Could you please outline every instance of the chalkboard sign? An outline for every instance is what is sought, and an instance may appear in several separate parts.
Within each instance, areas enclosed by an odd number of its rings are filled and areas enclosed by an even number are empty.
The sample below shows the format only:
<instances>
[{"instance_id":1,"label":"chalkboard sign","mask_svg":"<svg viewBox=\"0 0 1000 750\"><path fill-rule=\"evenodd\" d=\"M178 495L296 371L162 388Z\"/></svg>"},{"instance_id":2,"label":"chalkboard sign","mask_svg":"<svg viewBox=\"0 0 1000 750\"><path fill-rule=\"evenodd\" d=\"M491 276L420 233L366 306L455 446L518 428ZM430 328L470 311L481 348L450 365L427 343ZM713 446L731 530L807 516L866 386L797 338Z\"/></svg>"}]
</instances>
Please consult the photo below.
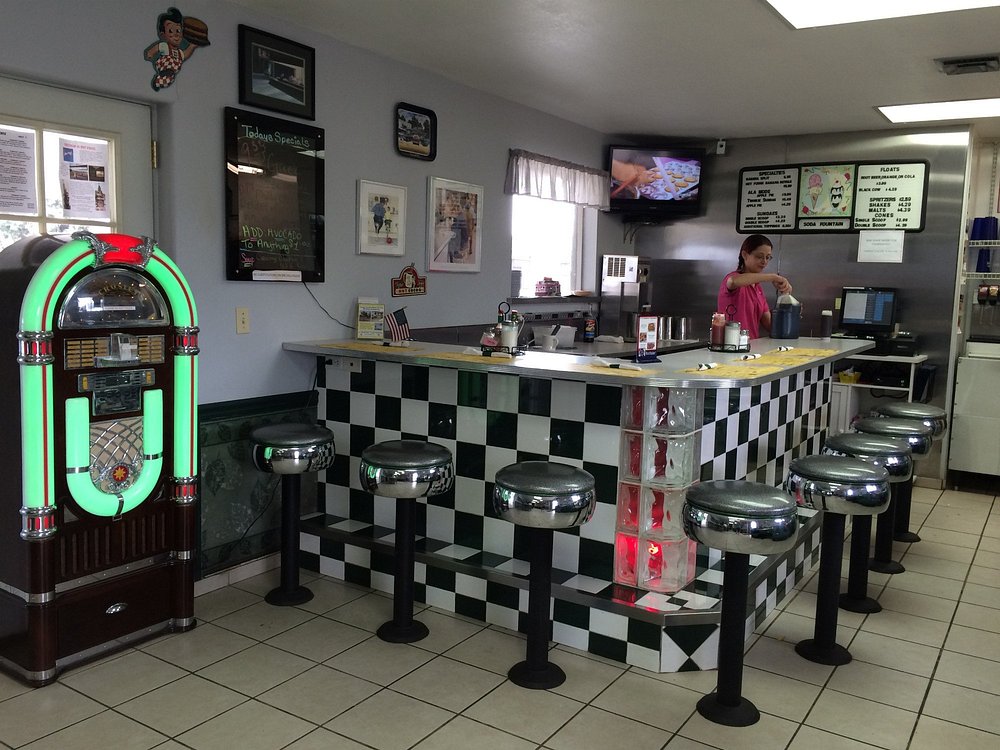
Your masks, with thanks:
<instances>
[{"instance_id":1,"label":"chalkboard sign","mask_svg":"<svg viewBox=\"0 0 1000 750\"><path fill-rule=\"evenodd\" d=\"M324 280L324 131L315 127L232 108L225 108L227 280L236 280L320 282Z\"/></svg>"}]
</instances>

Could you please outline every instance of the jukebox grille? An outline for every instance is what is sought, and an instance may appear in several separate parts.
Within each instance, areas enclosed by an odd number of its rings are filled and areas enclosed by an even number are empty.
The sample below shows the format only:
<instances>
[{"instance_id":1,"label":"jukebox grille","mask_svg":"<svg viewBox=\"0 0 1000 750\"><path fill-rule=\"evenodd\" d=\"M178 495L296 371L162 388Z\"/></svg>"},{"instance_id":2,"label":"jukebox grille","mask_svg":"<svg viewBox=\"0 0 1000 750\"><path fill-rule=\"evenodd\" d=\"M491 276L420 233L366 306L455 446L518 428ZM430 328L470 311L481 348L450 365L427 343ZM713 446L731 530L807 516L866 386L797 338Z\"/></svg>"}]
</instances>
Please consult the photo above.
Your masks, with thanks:
<instances>
[{"instance_id":1,"label":"jukebox grille","mask_svg":"<svg viewBox=\"0 0 1000 750\"><path fill-rule=\"evenodd\" d=\"M142 448L143 442L143 421L141 417L96 423L90 425L90 474L94 485L106 493L113 494L122 492L135 482L142 470L144 460Z\"/></svg>"},{"instance_id":2,"label":"jukebox grille","mask_svg":"<svg viewBox=\"0 0 1000 750\"><path fill-rule=\"evenodd\" d=\"M83 369L93 368L99 359L110 357L111 338L107 336L101 337L65 339L64 360L66 370ZM160 335L135 336L137 359L129 361L133 364L159 364L165 362L165 337Z\"/></svg>"}]
</instances>

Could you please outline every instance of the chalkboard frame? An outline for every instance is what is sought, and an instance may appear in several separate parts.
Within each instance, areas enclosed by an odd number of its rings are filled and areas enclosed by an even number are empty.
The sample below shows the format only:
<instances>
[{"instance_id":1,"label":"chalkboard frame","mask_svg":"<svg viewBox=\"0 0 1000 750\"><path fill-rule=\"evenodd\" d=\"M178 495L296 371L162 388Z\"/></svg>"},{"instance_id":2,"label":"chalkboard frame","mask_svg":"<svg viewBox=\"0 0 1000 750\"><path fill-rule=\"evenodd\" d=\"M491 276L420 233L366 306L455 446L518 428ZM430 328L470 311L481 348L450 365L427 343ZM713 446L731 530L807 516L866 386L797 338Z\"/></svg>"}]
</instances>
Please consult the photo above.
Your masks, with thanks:
<instances>
[{"instance_id":1,"label":"chalkboard frame","mask_svg":"<svg viewBox=\"0 0 1000 750\"><path fill-rule=\"evenodd\" d=\"M325 281L324 184L324 130L306 124L227 107L224 110L225 130L226 279L238 281L288 281L321 282ZM286 256L280 264L269 262L268 257L277 254L259 249L255 244L267 239L267 230L260 226L264 237L244 231L247 225L244 221L252 210L241 198L241 181L276 180L263 184L283 191L285 202L289 199L287 174L269 175L258 166L241 159L241 144L251 135L266 148L276 148L279 155L302 167L308 179L295 181L295 217L286 217L285 227L296 227L302 239L298 241L299 252ZM285 230L279 228L272 242L288 241L281 235Z\"/></svg>"}]
</instances>

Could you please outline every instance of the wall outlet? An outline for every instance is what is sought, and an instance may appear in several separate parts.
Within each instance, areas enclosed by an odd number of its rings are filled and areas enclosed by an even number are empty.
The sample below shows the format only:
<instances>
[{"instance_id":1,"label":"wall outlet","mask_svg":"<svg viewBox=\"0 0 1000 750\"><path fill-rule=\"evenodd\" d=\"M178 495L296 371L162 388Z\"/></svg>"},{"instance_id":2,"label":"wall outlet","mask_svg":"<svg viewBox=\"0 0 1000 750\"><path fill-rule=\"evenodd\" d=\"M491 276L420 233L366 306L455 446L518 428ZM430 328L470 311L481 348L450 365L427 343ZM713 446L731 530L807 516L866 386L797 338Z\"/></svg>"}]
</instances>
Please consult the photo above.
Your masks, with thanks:
<instances>
[{"instance_id":1,"label":"wall outlet","mask_svg":"<svg viewBox=\"0 0 1000 750\"><path fill-rule=\"evenodd\" d=\"M344 357L337 356L339 357L327 357L326 364L333 368L347 370L354 372L361 372L361 360L356 358Z\"/></svg>"},{"instance_id":2,"label":"wall outlet","mask_svg":"<svg viewBox=\"0 0 1000 750\"><path fill-rule=\"evenodd\" d=\"M250 317L249 308L243 307L236 307L236 334L250 334Z\"/></svg>"},{"instance_id":3,"label":"wall outlet","mask_svg":"<svg viewBox=\"0 0 1000 750\"><path fill-rule=\"evenodd\" d=\"M716 155L725 155L727 148L727 144L725 139L718 139L716 146Z\"/></svg>"}]
</instances>

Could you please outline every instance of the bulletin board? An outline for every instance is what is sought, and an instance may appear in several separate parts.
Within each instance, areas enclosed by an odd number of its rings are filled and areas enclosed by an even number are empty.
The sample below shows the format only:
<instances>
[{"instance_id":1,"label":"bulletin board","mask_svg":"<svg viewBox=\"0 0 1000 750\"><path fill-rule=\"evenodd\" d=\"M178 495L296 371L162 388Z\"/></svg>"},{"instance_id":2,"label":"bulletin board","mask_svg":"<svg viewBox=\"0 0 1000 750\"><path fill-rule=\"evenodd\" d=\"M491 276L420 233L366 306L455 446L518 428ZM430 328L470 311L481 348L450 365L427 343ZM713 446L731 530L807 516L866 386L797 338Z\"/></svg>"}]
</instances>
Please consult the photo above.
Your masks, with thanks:
<instances>
[{"instance_id":1,"label":"bulletin board","mask_svg":"<svg viewBox=\"0 0 1000 750\"><path fill-rule=\"evenodd\" d=\"M324 130L307 125L232 108L225 108L226 274L227 280L320 282L324 280Z\"/></svg>"}]
</instances>

